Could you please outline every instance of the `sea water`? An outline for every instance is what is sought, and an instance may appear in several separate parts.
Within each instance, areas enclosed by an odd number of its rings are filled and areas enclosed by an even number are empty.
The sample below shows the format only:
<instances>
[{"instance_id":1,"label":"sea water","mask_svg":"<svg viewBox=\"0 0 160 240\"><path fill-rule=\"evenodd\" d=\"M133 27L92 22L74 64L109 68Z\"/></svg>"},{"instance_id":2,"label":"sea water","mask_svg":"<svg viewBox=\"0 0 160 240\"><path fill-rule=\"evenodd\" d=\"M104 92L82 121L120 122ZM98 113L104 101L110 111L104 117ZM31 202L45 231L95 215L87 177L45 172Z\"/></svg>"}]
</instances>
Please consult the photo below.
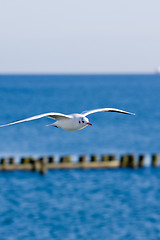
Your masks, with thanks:
<instances>
[{"instance_id":1,"label":"sea water","mask_svg":"<svg viewBox=\"0 0 160 240\"><path fill-rule=\"evenodd\" d=\"M72 240L100 240L98 239L111 240L156 240L160 239L160 183L160 169L145 168L136 170L123 169L109 170L60 170L50 171L44 176L31 172L0 172L0 240L6 240Z\"/></svg>"},{"instance_id":2,"label":"sea water","mask_svg":"<svg viewBox=\"0 0 160 240\"><path fill-rule=\"evenodd\" d=\"M158 152L160 148L160 102L159 98L160 94L160 75L62 75L52 76L48 75L40 76L10 75L8 76L0 76L0 124L3 124L40 114L50 112L57 112L66 114L77 113L97 108L110 107L118 108L135 113L135 116L113 113L97 113L88 116L93 126L89 126L82 130L69 132L53 127L46 127L46 125L54 122L54 120L45 118L0 129L0 151L1 155L20 155L27 154L32 155L63 154L91 154L95 153L99 154L114 153L149 153Z\"/></svg>"},{"instance_id":3,"label":"sea water","mask_svg":"<svg viewBox=\"0 0 160 240\"><path fill-rule=\"evenodd\" d=\"M46 112L58 112L67 114L74 113L79 113L85 110L106 107L113 107L136 113L135 116L112 113L99 113L88 116L93 125L77 132L68 132L63 130L44 126L53 122L53 120L46 118L3 128L0 128L0 156L49 155L58 155L69 154L73 155L84 154L105 154L109 153L118 154L132 153L137 154L142 153L147 154L158 153L160 149L160 112L159 107L160 75L100 75L94 76L90 75L36 76L11 76L0 76L0 125ZM160 239L160 168L148 168L133 170L128 169L78 170L60 170L48 171L46 175L42 176L34 172L0 172L0 240L9 240L93 240L106 239L113 240L133 240Z\"/></svg>"}]
</instances>

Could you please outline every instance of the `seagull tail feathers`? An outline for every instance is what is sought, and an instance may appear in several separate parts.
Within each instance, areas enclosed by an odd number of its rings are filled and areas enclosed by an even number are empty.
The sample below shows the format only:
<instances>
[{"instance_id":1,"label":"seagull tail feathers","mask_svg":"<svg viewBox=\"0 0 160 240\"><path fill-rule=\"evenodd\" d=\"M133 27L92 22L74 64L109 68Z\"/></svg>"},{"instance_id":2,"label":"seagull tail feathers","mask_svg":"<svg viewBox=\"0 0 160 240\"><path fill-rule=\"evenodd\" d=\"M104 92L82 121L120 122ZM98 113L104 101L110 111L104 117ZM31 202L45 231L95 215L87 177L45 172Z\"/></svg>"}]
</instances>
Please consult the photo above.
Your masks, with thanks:
<instances>
[{"instance_id":1,"label":"seagull tail feathers","mask_svg":"<svg viewBox=\"0 0 160 240\"><path fill-rule=\"evenodd\" d=\"M45 125L48 127L53 126L58 128L55 124L54 122L53 124Z\"/></svg>"}]
</instances>

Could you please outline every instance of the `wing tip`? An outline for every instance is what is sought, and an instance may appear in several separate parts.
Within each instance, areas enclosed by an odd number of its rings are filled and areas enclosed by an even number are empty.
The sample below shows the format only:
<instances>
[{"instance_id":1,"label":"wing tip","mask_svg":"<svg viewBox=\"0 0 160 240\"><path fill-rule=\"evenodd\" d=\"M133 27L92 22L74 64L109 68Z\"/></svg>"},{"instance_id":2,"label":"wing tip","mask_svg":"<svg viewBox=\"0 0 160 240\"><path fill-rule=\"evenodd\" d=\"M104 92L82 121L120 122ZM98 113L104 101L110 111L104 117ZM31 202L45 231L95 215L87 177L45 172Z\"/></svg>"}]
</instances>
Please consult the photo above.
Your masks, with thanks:
<instances>
[{"instance_id":1,"label":"wing tip","mask_svg":"<svg viewBox=\"0 0 160 240\"><path fill-rule=\"evenodd\" d=\"M5 125L0 125L0 128L8 126L8 124L3 124Z\"/></svg>"},{"instance_id":2,"label":"wing tip","mask_svg":"<svg viewBox=\"0 0 160 240\"><path fill-rule=\"evenodd\" d=\"M136 116L135 115L137 114L129 112L128 113L128 114Z\"/></svg>"}]
</instances>

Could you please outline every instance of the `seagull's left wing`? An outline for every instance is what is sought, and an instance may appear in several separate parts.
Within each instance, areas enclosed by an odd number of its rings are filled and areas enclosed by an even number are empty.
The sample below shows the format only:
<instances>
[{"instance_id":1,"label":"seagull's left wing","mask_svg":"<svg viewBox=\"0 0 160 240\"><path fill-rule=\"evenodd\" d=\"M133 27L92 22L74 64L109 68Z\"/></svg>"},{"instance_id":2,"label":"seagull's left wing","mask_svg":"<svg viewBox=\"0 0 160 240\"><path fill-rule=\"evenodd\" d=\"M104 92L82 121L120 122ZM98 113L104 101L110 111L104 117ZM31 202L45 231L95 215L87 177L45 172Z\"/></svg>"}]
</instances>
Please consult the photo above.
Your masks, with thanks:
<instances>
[{"instance_id":1,"label":"seagull's left wing","mask_svg":"<svg viewBox=\"0 0 160 240\"><path fill-rule=\"evenodd\" d=\"M101 109L96 109L88 111L87 111L80 113L84 116L90 115L91 114L99 112L116 112L126 114L134 115L136 114L132 113L118 109L114 108L99 108Z\"/></svg>"},{"instance_id":2,"label":"seagull's left wing","mask_svg":"<svg viewBox=\"0 0 160 240\"><path fill-rule=\"evenodd\" d=\"M73 118L69 115L66 115L61 113L57 113L51 112L52 113L47 113L38 115L31 117L21 120L6 124L2 125L0 125L0 127L3 127L16 124L29 121L39 119L44 117L48 117L56 120L64 119L68 119Z\"/></svg>"}]
</instances>

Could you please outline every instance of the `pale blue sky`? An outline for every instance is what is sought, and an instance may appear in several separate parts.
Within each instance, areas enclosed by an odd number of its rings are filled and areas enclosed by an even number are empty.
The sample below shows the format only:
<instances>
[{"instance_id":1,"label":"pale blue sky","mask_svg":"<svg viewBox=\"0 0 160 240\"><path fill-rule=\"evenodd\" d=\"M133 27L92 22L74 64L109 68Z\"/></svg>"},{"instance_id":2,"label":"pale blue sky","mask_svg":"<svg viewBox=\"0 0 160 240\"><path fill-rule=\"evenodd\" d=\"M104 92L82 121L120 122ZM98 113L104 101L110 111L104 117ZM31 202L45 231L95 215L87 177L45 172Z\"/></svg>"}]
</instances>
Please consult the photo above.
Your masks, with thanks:
<instances>
[{"instance_id":1,"label":"pale blue sky","mask_svg":"<svg viewBox=\"0 0 160 240\"><path fill-rule=\"evenodd\" d=\"M0 0L0 73L153 73L160 64L160 0L136 0L132 1L126 0L96 0L37 0Z\"/></svg>"}]
</instances>

